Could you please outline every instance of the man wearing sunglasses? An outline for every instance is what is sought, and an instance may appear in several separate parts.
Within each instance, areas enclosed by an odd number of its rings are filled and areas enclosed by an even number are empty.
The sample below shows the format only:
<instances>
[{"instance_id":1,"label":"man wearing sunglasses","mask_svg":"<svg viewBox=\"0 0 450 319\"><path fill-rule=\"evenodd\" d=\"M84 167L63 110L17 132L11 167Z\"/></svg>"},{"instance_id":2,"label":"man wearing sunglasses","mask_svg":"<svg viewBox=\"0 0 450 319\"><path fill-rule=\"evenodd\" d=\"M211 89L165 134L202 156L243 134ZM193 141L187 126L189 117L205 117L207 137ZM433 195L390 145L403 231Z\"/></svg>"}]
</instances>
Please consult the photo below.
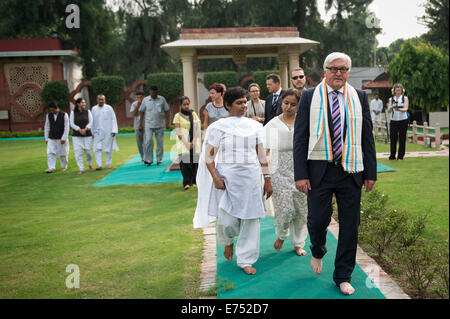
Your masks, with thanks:
<instances>
[{"instance_id":1,"label":"man wearing sunglasses","mask_svg":"<svg viewBox=\"0 0 450 319\"><path fill-rule=\"evenodd\" d=\"M290 81L291 83L291 87L296 89L298 97L300 97L305 87L306 81L306 77L302 68L298 67L299 68L294 68L291 72L291 77Z\"/></svg>"}]
</instances>

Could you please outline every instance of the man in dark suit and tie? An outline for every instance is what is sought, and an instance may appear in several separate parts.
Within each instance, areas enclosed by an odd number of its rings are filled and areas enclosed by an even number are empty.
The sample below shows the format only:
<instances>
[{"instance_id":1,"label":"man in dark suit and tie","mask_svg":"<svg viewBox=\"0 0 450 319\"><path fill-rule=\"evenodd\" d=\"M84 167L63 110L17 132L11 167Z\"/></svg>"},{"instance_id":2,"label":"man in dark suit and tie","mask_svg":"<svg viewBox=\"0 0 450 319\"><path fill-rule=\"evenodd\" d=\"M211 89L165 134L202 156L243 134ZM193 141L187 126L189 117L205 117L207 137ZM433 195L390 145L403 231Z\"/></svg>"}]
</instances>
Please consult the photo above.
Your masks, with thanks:
<instances>
[{"instance_id":1,"label":"man in dark suit and tie","mask_svg":"<svg viewBox=\"0 0 450 319\"><path fill-rule=\"evenodd\" d=\"M280 77L275 74L270 74L266 76L266 86L270 94L266 97L265 102L265 119L262 125L265 125L274 117L281 114L281 96L284 91L281 88Z\"/></svg>"},{"instance_id":2,"label":"man in dark suit and tie","mask_svg":"<svg viewBox=\"0 0 450 319\"><path fill-rule=\"evenodd\" d=\"M294 132L294 167L296 188L308 195L308 217L307 224L311 242L311 268L318 275L322 270L322 259L326 252L326 236L332 213L332 195L335 194L338 208L339 220L339 232L333 279L343 294L350 295L355 291L350 282L355 263L357 246L361 191L363 185L367 193L372 189L376 180L376 155L372 130L372 122L366 92L352 88L347 82L352 60L345 54L336 52L329 55L324 61L325 79L316 87L304 91L298 106Z\"/></svg>"}]
</instances>

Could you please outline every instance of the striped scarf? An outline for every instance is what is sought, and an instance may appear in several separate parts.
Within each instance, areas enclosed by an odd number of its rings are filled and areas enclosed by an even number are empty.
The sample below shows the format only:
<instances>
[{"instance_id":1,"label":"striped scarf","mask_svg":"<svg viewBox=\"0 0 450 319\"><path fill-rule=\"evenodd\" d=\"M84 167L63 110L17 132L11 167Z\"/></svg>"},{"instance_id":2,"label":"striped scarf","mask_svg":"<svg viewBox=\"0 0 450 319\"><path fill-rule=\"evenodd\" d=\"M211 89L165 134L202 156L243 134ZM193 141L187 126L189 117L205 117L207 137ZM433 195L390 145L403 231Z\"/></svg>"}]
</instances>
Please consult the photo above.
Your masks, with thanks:
<instances>
[{"instance_id":1,"label":"striped scarf","mask_svg":"<svg viewBox=\"0 0 450 319\"><path fill-rule=\"evenodd\" d=\"M357 92L352 86L346 83L344 87L345 114L346 132L344 143L342 147L342 153L341 164L345 171L352 173L360 172L364 170L362 155L361 141L362 135L362 109ZM330 135L328 119L328 98L327 87L325 79L315 88L312 98L310 112L310 133L308 153L308 160L322 160L333 161L332 138Z\"/></svg>"}]
</instances>

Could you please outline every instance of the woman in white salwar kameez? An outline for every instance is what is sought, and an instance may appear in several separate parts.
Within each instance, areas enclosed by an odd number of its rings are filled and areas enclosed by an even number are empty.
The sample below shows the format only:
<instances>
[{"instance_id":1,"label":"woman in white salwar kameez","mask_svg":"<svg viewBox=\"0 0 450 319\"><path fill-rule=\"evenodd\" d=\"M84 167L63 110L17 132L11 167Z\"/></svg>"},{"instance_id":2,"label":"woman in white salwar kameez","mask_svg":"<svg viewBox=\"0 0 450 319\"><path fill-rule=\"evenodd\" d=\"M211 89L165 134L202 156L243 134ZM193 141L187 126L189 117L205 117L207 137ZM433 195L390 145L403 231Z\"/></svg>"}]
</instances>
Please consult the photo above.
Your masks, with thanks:
<instances>
[{"instance_id":1,"label":"woman in white salwar kameez","mask_svg":"<svg viewBox=\"0 0 450 319\"><path fill-rule=\"evenodd\" d=\"M295 187L293 160L293 131L297 107L299 100L296 89L289 89L282 94L282 114L274 118L264 127L265 131L265 146L270 155L270 170L272 174L273 192L272 200L274 208L274 218L275 230L278 237L274 244L274 248L278 251L281 249L285 239L290 235L291 242L297 255L306 255L306 251L303 249L307 235L307 199L305 194L298 191Z\"/></svg>"},{"instance_id":2,"label":"woman in white salwar kameez","mask_svg":"<svg viewBox=\"0 0 450 319\"><path fill-rule=\"evenodd\" d=\"M272 193L272 188L265 153L262 142L263 129L261 124L244 116L246 111L246 91L241 88L231 88L224 94L224 104L229 112L229 117L221 119L211 124L207 130L200 159L197 177L198 195L197 207L194 219L194 227L208 227L212 215L218 217L217 224L218 243L225 246L223 255L229 260L233 259L234 237L238 236L236 248L237 265L248 274L256 274L256 269L252 265L259 259L260 237L260 218L265 216L265 203L264 194L268 199Z\"/></svg>"},{"instance_id":3,"label":"woman in white salwar kameez","mask_svg":"<svg viewBox=\"0 0 450 319\"><path fill-rule=\"evenodd\" d=\"M92 115L90 111L85 109L86 107L86 101L82 98L78 98L75 102L75 106L74 110L70 114L70 125L73 131L72 140L76 163L79 168L79 174L82 174L84 171L84 166L83 153L87 154L86 155L86 161L90 169L92 170L92 136L91 129L93 121Z\"/></svg>"}]
</instances>

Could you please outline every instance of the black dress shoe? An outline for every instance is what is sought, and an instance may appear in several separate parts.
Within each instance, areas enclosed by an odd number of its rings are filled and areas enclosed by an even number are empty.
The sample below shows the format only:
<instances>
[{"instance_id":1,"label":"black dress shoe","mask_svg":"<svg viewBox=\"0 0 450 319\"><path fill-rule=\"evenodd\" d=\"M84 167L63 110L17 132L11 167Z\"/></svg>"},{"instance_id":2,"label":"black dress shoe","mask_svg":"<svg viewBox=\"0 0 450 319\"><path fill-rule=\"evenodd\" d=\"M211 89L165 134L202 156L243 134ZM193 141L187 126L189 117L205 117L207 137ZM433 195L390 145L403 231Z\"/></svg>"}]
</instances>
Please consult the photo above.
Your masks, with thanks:
<instances>
[{"instance_id":1,"label":"black dress shoe","mask_svg":"<svg viewBox=\"0 0 450 319\"><path fill-rule=\"evenodd\" d=\"M157 165L162 165L162 162L157 162Z\"/></svg>"},{"instance_id":2,"label":"black dress shoe","mask_svg":"<svg viewBox=\"0 0 450 319\"><path fill-rule=\"evenodd\" d=\"M149 166L153 163L150 162L144 162L146 166Z\"/></svg>"},{"instance_id":3,"label":"black dress shoe","mask_svg":"<svg viewBox=\"0 0 450 319\"><path fill-rule=\"evenodd\" d=\"M395 160L395 156L394 158L390 157L387 159L391 160Z\"/></svg>"}]
</instances>

